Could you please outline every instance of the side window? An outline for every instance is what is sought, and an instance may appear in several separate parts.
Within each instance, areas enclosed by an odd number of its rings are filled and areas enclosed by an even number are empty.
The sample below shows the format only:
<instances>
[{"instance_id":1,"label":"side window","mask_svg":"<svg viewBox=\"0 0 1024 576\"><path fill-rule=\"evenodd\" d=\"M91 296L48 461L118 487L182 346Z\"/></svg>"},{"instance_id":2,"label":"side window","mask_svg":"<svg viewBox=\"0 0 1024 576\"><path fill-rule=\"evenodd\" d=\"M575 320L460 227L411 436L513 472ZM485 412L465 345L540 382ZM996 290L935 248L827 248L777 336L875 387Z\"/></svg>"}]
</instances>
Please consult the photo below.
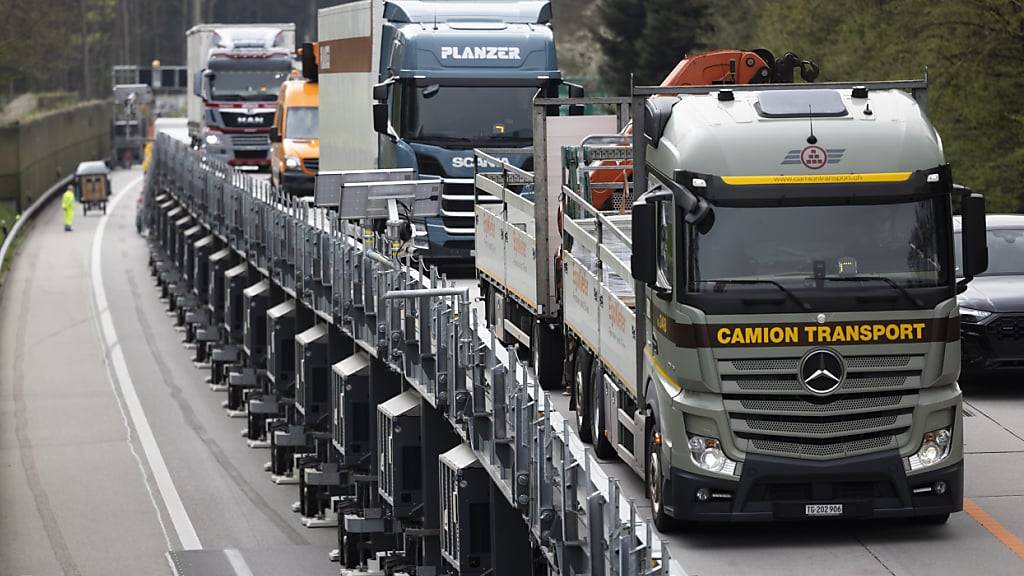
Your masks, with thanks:
<instances>
[{"instance_id":1,"label":"side window","mask_svg":"<svg viewBox=\"0 0 1024 576\"><path fill-rule=\"evenodd\" d=\"M675 258L675 250L674 203L670 201L663 201L658 203L658 282L659 286L671 289L673 285L673 270Z\"/></svg>"}]
</instances>

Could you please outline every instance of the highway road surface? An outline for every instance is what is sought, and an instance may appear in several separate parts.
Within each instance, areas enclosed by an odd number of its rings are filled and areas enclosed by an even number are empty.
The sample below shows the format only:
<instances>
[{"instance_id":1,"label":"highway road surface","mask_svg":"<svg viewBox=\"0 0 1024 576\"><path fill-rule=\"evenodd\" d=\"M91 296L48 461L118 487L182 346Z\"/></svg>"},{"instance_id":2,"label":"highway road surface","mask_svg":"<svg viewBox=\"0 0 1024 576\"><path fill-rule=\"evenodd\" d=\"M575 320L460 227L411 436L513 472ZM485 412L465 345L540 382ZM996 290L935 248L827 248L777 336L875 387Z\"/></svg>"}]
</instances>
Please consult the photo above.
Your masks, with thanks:
<instances>
[{"instance_id":1,"label":"highway road surface","mask_svg":"<svg viewBox=\"0 0 1024 576\"><path fill-rule=\"evenodd\" d=\"M204 383L205 373L194 366L157 293L147 265L148 245L135 231L134 216L143 174L138 169L113 174L114 206L105 224L102 215L76 216L73 233L63 232L59 202L52 202L31 227L0 293L0 576L172 575L172 559L181 571L218 575L261 576L297 574L337 575L337 565L327 562L327 551L337 546L334 528L305 529L290 507L297 498L296 486L275 486L263 468L270 451L248 449L239 434L245 420L229 419L220 405L224 393L212 393ZM183 551L170 559L168 550Z\"/></svg>"},{"instance_id":2,"label":"highway road surface","mask_svg":"<svg viewBox=\"0 0 1024 576\"><path fill-rule=\"evenodd\" d=\"M74 232L64 233L58 203L47 208L29 230L0 295L0 576L202 574L212 576L337 575L337 568L325 559L335 540L334 529L305 529L290 510L297 489L272 484L262 468L269 452L248 449L239 434L244 421L228 419L220 405L223 396L209 391L160 302L147 266L147 244L134 229L135 202L141 187L141 173L137 170L114 173L115 202L108 217L76 215ZM966 424L968 512L957 514L944 526L924 526L906 522L840 522L701 527L665 537L673 554L690 575L744 574L815 575L1024 575L1024 379L969 387ZM647 513L641 481L619 462L605 464ZM567 399L555 394L556 405L568 416Z\"/></svg>"}]
</instances>

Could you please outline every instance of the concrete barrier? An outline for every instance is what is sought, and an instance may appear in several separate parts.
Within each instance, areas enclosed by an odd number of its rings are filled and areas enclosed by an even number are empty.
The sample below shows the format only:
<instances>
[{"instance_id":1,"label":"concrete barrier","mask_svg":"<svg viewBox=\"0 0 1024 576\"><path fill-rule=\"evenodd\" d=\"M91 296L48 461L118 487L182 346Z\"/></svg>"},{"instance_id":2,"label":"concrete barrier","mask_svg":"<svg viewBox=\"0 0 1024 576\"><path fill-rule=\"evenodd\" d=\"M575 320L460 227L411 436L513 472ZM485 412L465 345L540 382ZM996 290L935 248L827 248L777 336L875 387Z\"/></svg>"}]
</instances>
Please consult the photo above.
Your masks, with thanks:
<instances>
[{"instance_id":1,"label":"concrete barrier","mask_svg":"<svg viewBox=\"0 0 1024 576\"><path fill-rule=\"evenodd\" d=\"M80 161L107 158L110 148L111 105L109 101L90 101L66 108L42 114L27 120L0 127L0 202L12 203L21 213L57 181L73 173Z\"/></svg>"}]
</instances>

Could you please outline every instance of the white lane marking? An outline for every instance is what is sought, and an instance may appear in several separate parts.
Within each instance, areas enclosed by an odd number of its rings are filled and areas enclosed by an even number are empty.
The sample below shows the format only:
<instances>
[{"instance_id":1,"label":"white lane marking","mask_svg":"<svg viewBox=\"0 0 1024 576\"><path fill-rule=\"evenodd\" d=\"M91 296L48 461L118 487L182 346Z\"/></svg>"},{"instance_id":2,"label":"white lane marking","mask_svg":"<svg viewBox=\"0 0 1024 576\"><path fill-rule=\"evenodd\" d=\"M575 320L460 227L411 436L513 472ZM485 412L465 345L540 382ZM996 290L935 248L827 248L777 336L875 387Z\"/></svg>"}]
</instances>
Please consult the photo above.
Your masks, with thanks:
<instances>
[{"instance_id":1,"label":"white lane marking","mask_svg":"<svg viewBox=\"0 0 1024 576\"><path fill-rule=\"evenodd\" d=\"M223 551L231 566L237 576L254 576L241 553L236 549L226 549Z\"/></svg>"},{"instance_id":2,"label":"white lane marking","mask_svg":"<svg viewBox=\"0 0 1024 576\"><path fill-rule=\"evenodd\" d=\"M147 419L129 372L112 320L105 291L101 265L102 243L109 217L120 200L128 195L128 191L138 185L143 179L139 178L131 182L109 201L107 214L103 215L98 225L93 241L91 257L91 276L94 294L94 301L101 331L115 376L116 384L123 398L164 504L183 550L198 550L203 548L172 479L166 464Z\"/></svg>"}]
</instances>

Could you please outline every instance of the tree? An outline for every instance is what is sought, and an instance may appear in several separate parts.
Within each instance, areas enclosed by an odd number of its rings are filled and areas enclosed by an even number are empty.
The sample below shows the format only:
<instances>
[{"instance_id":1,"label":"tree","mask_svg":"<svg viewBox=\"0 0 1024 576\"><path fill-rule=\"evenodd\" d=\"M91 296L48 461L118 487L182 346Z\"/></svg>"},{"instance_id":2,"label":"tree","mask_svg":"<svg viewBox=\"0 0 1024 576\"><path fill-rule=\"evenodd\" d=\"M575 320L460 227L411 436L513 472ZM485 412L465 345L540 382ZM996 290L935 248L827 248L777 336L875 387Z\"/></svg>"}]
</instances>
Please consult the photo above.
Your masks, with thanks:
<instances>
[{"instance_id":1,"label":"tree","mask_svg":"<svg viewBox=\"0 0 1024 576\"><path fill-rule=\"evenodd\" d=\"M598 15L598 25L592 32L598 40L603 58L603 65L599 68L610 93L617 95L629 94L630 74L635 71L638 57L637 43L644 31L646 24L645 0L599 0L597 11Z\"/></svg>"},{"instance_id":2,"label":"tree","mask_svg":"<svg viewBox=\"0 0 1024 576\"><path fill-rule=\"evenodd\" d=\"M702 47L701 37L710 25L708 17L708 6L705 0L647 0L646 7L645 26L636 46L637 56L637 84L658 85L684 56Z\"/></svg>"}]
</instances>

